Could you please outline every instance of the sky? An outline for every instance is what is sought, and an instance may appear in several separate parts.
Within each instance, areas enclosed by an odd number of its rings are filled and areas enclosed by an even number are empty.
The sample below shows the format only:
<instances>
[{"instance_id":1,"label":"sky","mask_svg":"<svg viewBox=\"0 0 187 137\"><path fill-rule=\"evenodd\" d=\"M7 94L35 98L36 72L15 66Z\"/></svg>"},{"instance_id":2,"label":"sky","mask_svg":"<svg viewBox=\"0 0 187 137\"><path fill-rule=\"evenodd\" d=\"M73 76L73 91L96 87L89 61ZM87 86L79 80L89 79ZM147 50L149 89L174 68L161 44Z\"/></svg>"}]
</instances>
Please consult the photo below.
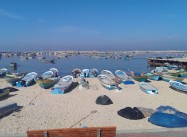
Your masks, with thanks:
<instances>
[{"instance_id":1,"label":"sky","mask_svg":"<svg viewBox=\"0 0 187 137\"><path fill-rule=\"evenodd\" d=\"M150 50L187 50L187 0L0 0L0 51L26 51L59 50L96 50L101 51Z\"/></svg>"}]
</instances>

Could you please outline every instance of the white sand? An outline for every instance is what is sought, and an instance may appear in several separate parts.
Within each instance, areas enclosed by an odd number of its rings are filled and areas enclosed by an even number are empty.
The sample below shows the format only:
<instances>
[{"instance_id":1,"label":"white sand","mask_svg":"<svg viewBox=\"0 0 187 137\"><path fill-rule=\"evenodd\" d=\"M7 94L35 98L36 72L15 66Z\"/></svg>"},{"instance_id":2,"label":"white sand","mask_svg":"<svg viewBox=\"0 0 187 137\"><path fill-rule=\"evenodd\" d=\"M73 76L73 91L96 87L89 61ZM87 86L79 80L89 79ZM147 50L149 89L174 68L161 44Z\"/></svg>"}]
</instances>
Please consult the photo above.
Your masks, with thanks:
<instances>
[{"instance_id":1,"label":"white sand","mask_svg":"<svg viewBox=\"0 0 187 137\"><path fill-rule=\"evenodd\" d=\"M149 95L141 91L137 82L133 85L127 85L121 84L122 92L115 92L115 90L110 91L102 87L98 79L96 78L90 78L92 79L87 79L92 87L88 90L78 90L78 88L74 88L71 92L64 94L60 95L56 95L50 94L50 90L41 89L38 84L30 87L23 87L19 88L18 87L19 91L13 92L10 93L10 97L0 102L16 102L19 106L23 106L20 112L15 112L5 117L0 119L0 133L10 134L17 133L21 133L26 134L27 129L39 129L58 128L81 127L86 126L90 127L99 126L116 126L118 130L129 130L154 129L158 129L163 128L154 125L148 122L146 118L141 120L129 120L119 116L116 111L129 106L132 107L143 107L155 109L161 105L169 105L183 112L187 113L187 104L186 106L187 95L182 93L177 92L170 88L169 87L169 83L162 81L152 81L151 84L158 88L160 94L156 95ZM114 104L106 106L99 105L95 104L96 98L101 95L106 95L110 97ZM4 80L0 78L0 89L10 85ZM92 111L96 111L96 113L91 113Z\"/></svg>"}]
</instances>

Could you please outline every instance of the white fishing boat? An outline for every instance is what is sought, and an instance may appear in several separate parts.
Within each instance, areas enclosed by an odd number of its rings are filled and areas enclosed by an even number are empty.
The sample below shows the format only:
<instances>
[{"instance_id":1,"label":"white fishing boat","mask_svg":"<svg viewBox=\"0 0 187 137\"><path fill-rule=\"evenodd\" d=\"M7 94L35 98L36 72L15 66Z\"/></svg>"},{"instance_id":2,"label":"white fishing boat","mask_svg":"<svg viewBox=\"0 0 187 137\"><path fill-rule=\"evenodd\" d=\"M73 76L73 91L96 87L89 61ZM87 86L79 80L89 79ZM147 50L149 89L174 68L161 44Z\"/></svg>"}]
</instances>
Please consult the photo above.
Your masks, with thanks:
<instances>
[{"instance_id":1,"label":"white fishing boat","mask_svg":"<svg viewBox=\"0 0 187 137\"><path fill-rule=\"evenodd\" d=\"M37 73L33 72L31 72L29 73L21 79L21 81L16 82L16 86L20 87L24 86L25 87L33 85L36 81L37 75Z\"/></svg>"},{"instance_id":2,"label":"white fishing boat","mask_svg":"<svg viewBox=\"0 0 187 137\"><path fill-rule=\"evenodd\" d=\"M104 88L105 87L107 89L112 90L118 88L116 86L117 84L111 79L107 76L105 75L99 75L98 78Z\"/></svg>"},{"instance_id":3,"label":"white fishing boat","mask_svg":"<svg viewBox=\"0 0 187 137\"><path fill-rule=\"evenodd\" d=\"M144 82L140 82L139 85L141 90L147 93L148 94L158 94L158 89L151 85L151 84Z\"/></svg>"},{"instance_id":4,"label":"white fishing boat","mask_svg":"<svg viewBox=\"0 0 187 137\"><path fill-rule=\"evenodd\" d=\"M116 70L115 73L117 77L119 77L122 82L123 83L127 85L128 84L134 84L134 82L124 71L120 70Z\"/></svg>"},{"instance_id":5,"label":"white fishing boat","mask_svg":"<svg viewBox=\"0 0 187 137\"><path fill-rule=\"evenodd\" d=\"M65 76L59 80L60 81L56 84L54 86L51 91L52 94L63 94L69 89L73 82L73 76L69 75L68 75L66 76Z\"/></svg>"}]
</instances>

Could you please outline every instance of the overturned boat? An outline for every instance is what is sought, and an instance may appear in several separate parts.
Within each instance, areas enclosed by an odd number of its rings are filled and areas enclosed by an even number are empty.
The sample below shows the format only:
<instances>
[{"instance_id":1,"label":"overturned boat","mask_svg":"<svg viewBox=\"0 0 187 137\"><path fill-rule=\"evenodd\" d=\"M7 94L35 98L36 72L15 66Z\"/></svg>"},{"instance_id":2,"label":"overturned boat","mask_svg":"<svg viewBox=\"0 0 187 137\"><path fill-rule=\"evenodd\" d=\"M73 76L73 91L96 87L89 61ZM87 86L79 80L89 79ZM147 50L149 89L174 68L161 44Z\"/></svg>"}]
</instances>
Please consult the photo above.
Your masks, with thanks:
<instances>
[{"instance_id":1,"label":"overturned boat","mask_svg":"<svg viewBox=\"0 0 187 137\"><path fill-rule=\"evenodd\" d=\"M35 82L36 84L37 73L33 72L31 72L29 73L20 80L21 81L16 82L16 86L21 87L27 87L33 85Z\"/></svg>"}]
</instances>

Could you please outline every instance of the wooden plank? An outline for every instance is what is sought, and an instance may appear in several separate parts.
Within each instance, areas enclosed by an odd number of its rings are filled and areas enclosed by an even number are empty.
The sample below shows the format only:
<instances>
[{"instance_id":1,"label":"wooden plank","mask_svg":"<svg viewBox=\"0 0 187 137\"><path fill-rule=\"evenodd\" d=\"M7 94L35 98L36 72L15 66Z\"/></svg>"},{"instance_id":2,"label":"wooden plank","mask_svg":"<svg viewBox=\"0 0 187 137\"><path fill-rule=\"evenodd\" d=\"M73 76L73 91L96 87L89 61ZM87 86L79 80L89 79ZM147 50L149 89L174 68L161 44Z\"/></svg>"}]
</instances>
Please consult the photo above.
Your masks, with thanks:
<instances>
[{"instance_id":1,"label":"wooden plank","mask_svg":"<svg viewBox=\"0 0 187 137\"><path fill-rule=\"evenodd\" d=\"M28 130L27 132L27 136L30 137L44 137L44 133L45 133L45 137L115 137L116 135L116 127L91 127L87 128L72 128L58 129L54 129L38 130Z\"/></svg>"}]
</instances>

